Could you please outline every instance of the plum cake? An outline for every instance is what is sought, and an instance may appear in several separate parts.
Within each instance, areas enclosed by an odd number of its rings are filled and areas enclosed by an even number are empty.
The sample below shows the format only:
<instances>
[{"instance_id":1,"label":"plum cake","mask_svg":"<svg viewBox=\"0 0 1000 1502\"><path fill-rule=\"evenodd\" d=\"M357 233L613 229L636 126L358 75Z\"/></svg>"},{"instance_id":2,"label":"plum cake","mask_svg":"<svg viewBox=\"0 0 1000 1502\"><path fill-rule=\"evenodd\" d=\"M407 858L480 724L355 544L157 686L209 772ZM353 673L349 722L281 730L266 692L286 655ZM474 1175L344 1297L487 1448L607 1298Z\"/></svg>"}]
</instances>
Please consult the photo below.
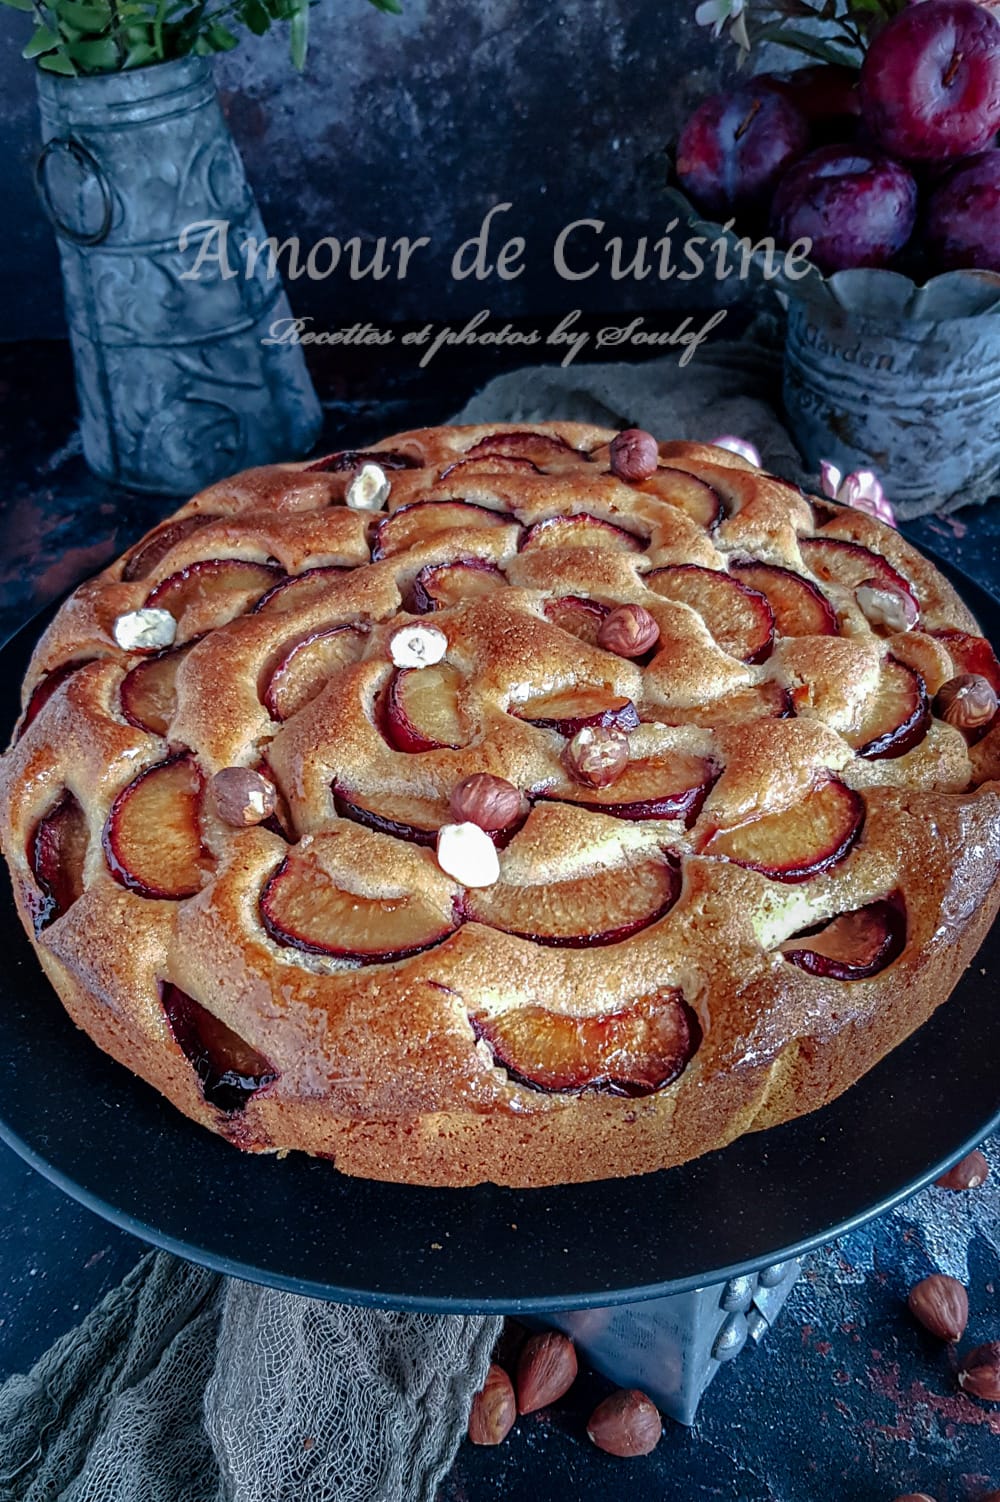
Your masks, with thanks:
<instances>
[{"instance_id":1,"label":"plum cake","mask_svg":"<svg viewBox=\"0 0 1000 1502\"><path fill-rule=\"evenodd\" d=\"M946 1000L997 912L1000 847L1000 663L952 586L894 530L858 511L811 499L725 448L569 424L422 429L314 462L254 469L206 489L63 604L33 653L15 742L0 762L0 829L21 917L43 967L75 1023L188 1116L248 1151L305 1150L354 1175L428 1185L546 1185L657 1171L821 1106L847 1088Z\"/></svg>"}]
</instances>

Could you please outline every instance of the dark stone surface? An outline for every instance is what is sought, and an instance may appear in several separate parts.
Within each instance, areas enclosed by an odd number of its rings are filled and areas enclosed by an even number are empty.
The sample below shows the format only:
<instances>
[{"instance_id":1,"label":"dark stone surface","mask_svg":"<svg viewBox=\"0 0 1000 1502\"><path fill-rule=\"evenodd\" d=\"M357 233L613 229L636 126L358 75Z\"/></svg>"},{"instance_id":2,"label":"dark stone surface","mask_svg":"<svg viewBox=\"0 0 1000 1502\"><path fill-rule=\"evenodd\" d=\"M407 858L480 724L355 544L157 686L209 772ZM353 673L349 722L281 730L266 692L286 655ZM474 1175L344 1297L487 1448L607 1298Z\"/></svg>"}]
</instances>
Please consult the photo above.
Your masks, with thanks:
<instances>
[{"instance_id":1,"label":"dark stone surface","mask_svg":"<svg viewBox=\"0 0 1000 1502\"><path fill-rule=\"evenodd\" d=\"M514 0L467 6L456 0L405 0L403 17L382 17L362 0L334 0L311 11L311 51L303 77L288 61L286 29L243 44L216 64L223 104L271 234L299 236L306 248L322 236L360 236L368 248L378 236L430 236L407 277L351 281L339 269L328 280L290 284L293 309L332 326L361 317L383 322L453 316L491 305L496 312L534 313L562 308L658 303L658 290L610 280L606 270L583 283L562 283L551 269L551 244L564 224L586 216L606 221L608 234L661 233L667 221L660 194L663 147L685 114L733 59L693 23L694 1L665 9L654 0L567 0L556 6L526 6ZM27 15L0 7L0 187L5 203L4 300L0 314L0 339L57 334L64 327L56 286L57 264L52 234L35 198L31 177L37 139L33 68L18 55L30 28ZM525 274L513 281L451 281L450 258L495 203L511 202L502 237L526 237Z\"/></svg>"},{"instance_id":2,"label":"dark stone surface","mask_svg":"<svg viewBox=\"0 0 1000 1502\"><path fill-rule=\"evenodd\" d=\"M1000 1408L962 1396L955 1383L957 1354L926 1336L907 1315L903 1300L912 1283L936 1268L968 1283L973 1317L960 1349L1000 1335L997 1302L1000 1155L989 1145L994 1172L986 1188L958 1196L931 1189L907 1206L816 1256L763 1347L745 1351L710 1387L692 1431L668 1423L654 1456L626 1463L595 1453L585 1435L586 1418L608 1385L586 1371L568 1398L554 1408L521 1421L501 1450L463 1448L438 1502L595 1502L635 1496L735 1502L887 1502L903 1491L926 1491L940 1502L974 1502L1000 1483ZM72 390L66 349L56 344L0 348L0 453L5 481L0 500L0 636L105 561L174 504L110 491L87 475L74 442ZM0 1147L0 1377L26 1367L121 1276L142 1252L141 1244L92 1217ZM441 365L431 382L360 358L336 374L318 372L329 415L328 443L362 442L397 426L445 418L497 365L496 360ZM907 531L1000 594L1000 507L910 526Z\"/></svg>"}]
</instances>

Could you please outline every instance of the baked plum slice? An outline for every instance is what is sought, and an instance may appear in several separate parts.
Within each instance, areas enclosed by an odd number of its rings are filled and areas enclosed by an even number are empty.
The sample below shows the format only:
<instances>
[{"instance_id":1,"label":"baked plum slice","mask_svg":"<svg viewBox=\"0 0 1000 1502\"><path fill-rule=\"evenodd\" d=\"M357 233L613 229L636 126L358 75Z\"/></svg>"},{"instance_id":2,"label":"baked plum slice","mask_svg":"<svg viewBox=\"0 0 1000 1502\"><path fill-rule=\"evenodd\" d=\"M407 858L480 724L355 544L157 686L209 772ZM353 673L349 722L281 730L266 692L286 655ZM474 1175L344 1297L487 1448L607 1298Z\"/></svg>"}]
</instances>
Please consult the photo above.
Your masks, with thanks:
<instances>
[{"instance_id":1,"label":"baked plum slice","mask_svg":"<svg viewBox=\"0 0 1000 1502\"><path fill-rule=\"evenodd\" d=\"M217 519L214 515L198 513L169 522L146 537L127 555L122 574L122 581L132 582L146 578L173 548L209 523Z\"/></svg>"},{"instance_id":2,"label":"baked plum slice","mask_svg":"<svg viewBox=\"0 0 1000 1502\"><path fill-rule=\"evenodd\" d=\"M571 515L559 515L541 520L530 527L522 540L521 552L534 551L544 547L601 547L623 552L641 552L646 545L646 541L623 528L601 518L582 512Z\"/></svg>"},{"instance_id":3,"label":"baked plum slice","mask_svg":"<svg viewBox=\"0 0 1000 1502\"><path fill-rule=\"evenodd\" d=\"M390 682L386 695L383 715L386 739L398 750L411 753L444 748L457 749L469 740L459 712L457 695L463 678L454 666L443 662L426 668L397 670Z\"/></svg>"},{"instance_id":4,"label":"baked plum slice","mask_svg":"<svg viewBox=\"0 0 1000 1502\"><path fill-rule=\"evenodd\" d=\"M67 662L51 670L42 677L35 686L25 708L17 733L18 740L38 715L61 684L67 681L78 670L94 659L86 658Z\"/></svg>"},{"instance_id":5,"label":"baked plum slice","mask_svg":"<svg viewBox=\"0 0 1000 1502\"><path fill-rule=\"evenodd\" d=\"M573 737L581 728L598 726L618 729L626 732L636 729L639 723L638 711L631 699L613 694L606 689L574 688L530 700L511 708L510 712L517 717L541 728L555 730L568 737Z\"/></svg>"},{"instance_id":6,"label":"baked plum slice","mask_svg":"<svg viewBox=\"0 0 1000 1502\"><path fill-rule=\"evenodd\" d=\"M691 607L701 616L709 632L723 651L747 663L759 663L769 655L773 646L775 623L771 607L763 594L724 572L692 564L683 564L651 571L644 579L648 588L665 598Z\"/></svg>"},{"instance_id":7,"label":"baked plum slice","mask_svg":"<svg viewBox=\"0 0 1000 1502\"><path fill-rule=\"evenodd\" d=\"M335 784L333 788L334 805L337 814L376 831L432 848L436 843L439 827L450 820L447 804L411 795L396 795L382 792L369 794L347 789Z\"/></svg>"},{"instance_id":8,"label":"baked plum slice","mask_svg":"<svg viewBox=\"0 0 1000 1502\"><path fill-rule=\"evenodd\" d=\"M609 945L628 938L663 917L675 903L680 890L680 875L676 861L667 855L635 863L626 870L604 869L590 875L547 884L517 885L500 882L490 888L466 891L463 901L464 916L524 939L555 947L587 948Z\"/></svg>"},{"instance_id":9,"label":"baked plum slice","mask_svg":"<svg viewBox=\"0 0 1000 1502\"><path fill-rule=\"evenodd\" d=\"M176 682L177 672L181 662L194 642L179 649L169 648L143 660L126 674L120 686L120 701L124 718L135 727L160 736L165 736L177 707Z\"/></svg>"},{"instance_id":10,"label":"baked plum slice","mask_svg":"<svg viewBox=\"0 0 1000 1502\"><path fill-rule=\"evenodd\" d=\"M36 935L67 911L83 892L83 874L88 845L88 824L81 805L69 790L64 790L55 804L36 824L28 842L27 855L37 891L28 897L34 929Z\"/></svg>"},{"instance_id":11,"label":"baked plum slice","mask_svg":"<svg viewBox=\"0 0 1000 1502\"><path fill-rule=\"evenodd\" d=\"M815 584L790 569L747 559L732 561L730 568L740 580L764 596L771 608L777 635L789 637L838 634L837 616L829 602Z\"/></svg>"},{"instance_id":12,"label":"baked plum slice","mask_svg":"<svg viewBox=\"0 0 1000 1502\"><path fill-rule=\"evenodd\" d=\"M867 700L860 725L844 737L859 756L868 759L893 759L903 755L917 745L926 734L930 721L930 707L923 680L914 670L890 656L882 665L878 687L874 695Z\"/></svg>"},{"instance_id":13,"label":"baked plum slice","mask_svg":"<svg viewBox=\"0 0 1000 1502\"><path fill-rule=\"evenodd\" d=\"M527 460L539 470L560 469L588 462L589 456L573 447L564 439L558 436L527 431L513 431L489 435L472 446L466 453L466 459L488 457Z\"/></svg>"},{"instance_id":14,"label":"baked plum slice","mask_svg":"<svg viewBox=\"0 0 1000 1502\"><path fill-rule=\"evenodd\" d=\"M501 474L538 474L543 473L538 465L527 458L514 455L484 454L453 461L442 470L439 478L440 482L459 475L464 479L494 479Z\"/></svg>"},{"instance_id":15,"label":"baked plum slice","mask_svg":"<svg viewBox=\"0 0 1000 1502\"><path fill-rule=\"evenodd\" d=\"M852 591L862 584L875 578L891 589L899 589L910 596L919 611L919 603L911 585L885 557L857 543L825 537L799 537L799 546L804 562L821 581L835 584Z\"/></svg>"},{"instance_id":16,"label":"baked plum slice","mask_svg":"<svg viewBox=\"0 0 1000 1502\"><path fill-rule=\"evenodd\" d=\"M546 601L544 611L546 619L563 630L591 646L596 646L601 624L611 608L607 605L579 596L564 596Z\"/></svg>"},{"instance_id":17,"label":"baked plum slice","mask_svg":"<svg viewBox=\"0 0 1000 1502\"><path fill-rule=\"evenodd\" d=\"M573 803L599 813L630 820L653 820L682 819L689 824L695 820L717 776L713 766L703 758L684 752L673 752L660 757L641 758L629 762L621 776L605 789L585 788L547 792L541 796L547 799Z\"/></svg>"},{"instance_id":18,"label":"baked plum slice","mask_svg":"<svg viewBox=\"0 0 1000 1502\"><path fill-rule=\"evenodd\" d=\"M317 566L299 574L279 579L254 605L252 613L280 613L300 609L325 595L333 581L351 570L338 566Z\"/></svg>"},{"instance_id":19,"label":"baked plum slice","mask_svg":"<svg viewBox=\"0 0 1000 1502\"><path fill-rule=\"evenodd\" d=\"M617 1010L591 1017L577 1017L552 1012L536 1005L508 1009L499 1013L476 1013L471 1019L474 1032L489 1045L497 1062L518 1081L543 1091L576 1093L592 1089L629 1097L651 1094L676 1080L691 1058L700 1040L700 1029L677 989L665 988Z\"/></svg>"},{"instance_id":20,"label":"baked plum slice","mask_svg":"<svg viewBox=\"0 0 1000 1502\"><path fill-rule=\"evenodd\" d=\"M345 450L330 454L306 466L306 472L344 472L357 470L367 463L376 464L385 471L394 471L419 468L423 467L423 461L416 457L402 452L389 450Z\"/></svg>"},{"instance_id":21,"label":"baked plum slice","mask_svg":"<svg viewBox=\"0 0 1000 1502\"><path fill-rule=\"evenodd\" d=\"M729 830L720 830L709 839L703 850L704 855L723 857L736 864L756 870L769 878L787 883L799 883L832 868L847 856L859 838L864 823L865 805L862 797L838 779L831 777L810 792L795 805L778 813L765 815Z\"/></svg>"},{"instance_id":22,"label":"baked plum slice","mask_svg":"<svg viewBox=\"0 0 1000 1502\"><path fill-rule=\"evenodd\" d=\"M416 613L427 613L491 594L507 586L506 576L495 564L476 558L466 558L447 563L424 566L416 576L413 585L413 602Z\"/></svg>"},{"instance_id":23,"label":"baked plum slice","mask_svg":"<svg viewBox=\"0 0 1000 1502\"><path fill-rule=\"evenodd\" d=\"M184 750L138 774L115 798L103 830L103 845L110 872L121 885L142 896L151 898L182 899L199 891L209 861L201 839L200 812L204 780L193 754Z\"/></svg>"},{"instance_id":24,"label":"baked plum slice","mask_svg":"<svg viewBox=\"0 0 1000 1502\"><path fill-rule=\"evenodd\" d=\"M878 974L897 959L906 944L906 918L901 898L893 896L840 915L827 924L802 931L782 944L779 951L786 960L814 976L845 981L865 979Z\"/></svg>"},{"instance_id":25,"label":"baked plum slice","mask_svg":"<svg viewBox=\"0 0 1000 1502\"><path fill-rule=\"evenodd\" d=\"M657 709L656 717L659 722L669 725L694 724L704 728L711 728L733 723L743 723L751 719L792 717L794 713L792 693L777 682L767 680L760 684L736 689L713 701L697 706L669 706Z\"/></svg>"},{"instance_id":26,"label":"baked plum slice","mask_svg":"<svg viewBox=\"0 0 1000 1502\"><path fill-rule=\"evenodd\" d=\"M161 1002L171 1033L198 1076L206 1102L227 1113L234 1113L244 1109L251 1098L279 1078L279 1071L261 1054L212 1013L175 985L166 982L161 988Z\"/></svg>"},{"instance_id":27,"label":"baked plum slice","mask_svg":"<svg viewBox=\"0 0 1000 1502\"><path fill-rule=\"evenodd\" d=\"M196 631L222 626L247 610L282 577L278 566L236 558L197 561L171 575L154 588L145 601L145 606L167 610L178 623L178 633L192 634L185 618L190 615L197 621Z\"/></svg>"},{"instance_id":28,"label":"baked plum slice","mask_svg":"<svg viewBox=\"0 0 1000 1502\"><path fill-rule=\"evenodd\" d=\"M455 529L482 529L509 525L513 519L507 513L462 500L413 502L400 508L379 522L375 530L372 551L372 561L380 561L425 543Z\"/></svg>"},{"instance_id":29,"label":"baked plum slice","mask_svg":"<svg viewBox=\"0 0 1000 1502\"><path fill-rule=\"evenodd\" d=\"M440 909L417 892L391 899L370 899L340 888L310 852L292 851L266 882L259 902L264 929L277 944L304 952L352 960L360 966L403 959L440 943L457 927L458 917L443 918Z\"/></svg>"},{"instance_id":30,"label":"baked plum slice","mask_svg":"<svg viewBox=\"0 0 1000 1502\"><path fill-rule=\"evenodd\" d=\"M653 495L685 512L691 519L707 530L712 530L723 520L725 513L723 502L718 492L704 480L687 472L662 465L655 473L637 487L642 492Z\"/></svg>"},{"instance_id":31,"label":"baked plum slice","mask_svg":"<svg viewBox=\"0 0 1000 1502\"><path fill-rule=\"evenodd\" d=\"M340 625L312 632L296 641L284 652L270 676L261 699L273 719L286 721L312 701L335 672L358 659L363 648L365 636L360 629L351 625Z\"/></svg>"}]
</instances>

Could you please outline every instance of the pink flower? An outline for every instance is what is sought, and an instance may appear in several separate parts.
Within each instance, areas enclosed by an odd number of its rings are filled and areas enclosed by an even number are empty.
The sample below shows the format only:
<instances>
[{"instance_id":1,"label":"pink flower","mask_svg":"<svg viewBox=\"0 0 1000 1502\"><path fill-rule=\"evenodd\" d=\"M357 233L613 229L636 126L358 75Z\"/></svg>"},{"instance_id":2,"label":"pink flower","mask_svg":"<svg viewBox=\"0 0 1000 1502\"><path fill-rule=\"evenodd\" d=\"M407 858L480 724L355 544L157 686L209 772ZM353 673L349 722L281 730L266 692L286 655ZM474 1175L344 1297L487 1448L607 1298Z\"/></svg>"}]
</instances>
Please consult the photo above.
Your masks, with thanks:
<instances>
[{"instance_id":1,"label":"pink flower","mask_svg":"<svg viewBox=\"0 0 1000 1502\"><path fill-rule=\"evenodd\" d=\"M757 467L761 467L761 456L756 447L748 441L737 436L726 434L711 440L712 445L732 452Z\"/></svg>"},{"instance_id":2,"label":"pink flower","mask_svg":"<svg viewBox=\"0 0 1000 1502\"><path fill-rule=\"evenodd\" d=\"M882 485L872 470L861 470L844 475L836 465L829 461L823 460L820 465L821 487L824 494L840 503L861 511L893 527L897 525L892 506L886 497Z\"/></svg>"}]
</instances>

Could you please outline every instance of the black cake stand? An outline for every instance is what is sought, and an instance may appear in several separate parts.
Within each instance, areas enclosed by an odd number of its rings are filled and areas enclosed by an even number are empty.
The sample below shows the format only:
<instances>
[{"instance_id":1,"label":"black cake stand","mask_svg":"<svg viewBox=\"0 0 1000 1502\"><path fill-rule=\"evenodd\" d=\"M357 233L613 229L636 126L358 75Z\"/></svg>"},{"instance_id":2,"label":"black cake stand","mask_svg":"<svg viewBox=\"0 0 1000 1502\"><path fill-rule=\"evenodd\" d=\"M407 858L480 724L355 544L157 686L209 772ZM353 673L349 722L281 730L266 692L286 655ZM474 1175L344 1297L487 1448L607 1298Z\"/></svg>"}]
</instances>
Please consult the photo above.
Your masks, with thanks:
<instances>
[{"instance_id":1,"label":"black cake stand","mask_svg":"<svg viewBox=\"0 0 1000 1502\"><path fill-rule=\"evenodd\" d=\"M528 1191L485 1186L457 1191L371 1183L342 1176L327 1161L247 1155L186 1119L153 1090L100 1052L70 1021L37 964L5 884L0 903L0 943L6 955L0 1016L0 1137L50 1180L94 1211L145 1241L228 1274L329 1300L443 1312L480 1311L553 1314L676 1296L787 1262L878 1215L923 1187L991 1131L1000 1119L1000 1020L995 976L1000 966L1000 924L995 927L946 1007L842 1097L818 1113L737 1142L681 1168L632 1179ZM30 622L0 650L3 697L12 723L22 674L45 617ZM979 587L941 561L988 634L1000 639L1000 606Z\"/></svg>"}]
</instances>

